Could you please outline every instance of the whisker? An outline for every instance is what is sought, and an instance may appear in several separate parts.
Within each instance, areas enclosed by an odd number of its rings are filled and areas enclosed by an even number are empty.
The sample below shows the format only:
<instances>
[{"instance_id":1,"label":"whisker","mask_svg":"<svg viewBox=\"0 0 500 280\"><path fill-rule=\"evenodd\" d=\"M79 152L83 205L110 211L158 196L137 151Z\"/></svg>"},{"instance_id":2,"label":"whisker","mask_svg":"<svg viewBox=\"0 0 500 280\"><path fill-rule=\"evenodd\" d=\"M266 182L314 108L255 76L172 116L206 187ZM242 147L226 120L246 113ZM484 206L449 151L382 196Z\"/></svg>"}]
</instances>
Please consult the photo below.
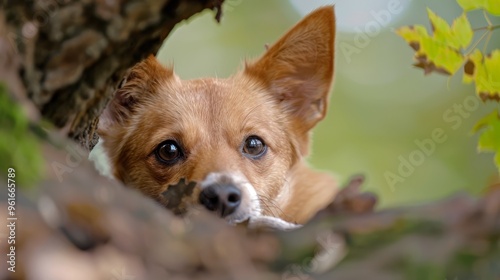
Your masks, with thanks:
<instances>
[{"instance_id":1,"label":"whisker","mask_svg":"<svg viewBox=\"0 0 500 280\"><path fill-rule=\"evenodd\" d=\"M278 207L271 202L270 201L262 200L261 201L267 209L271 212L271 216L275 217L279 216L279 211L280 211L279 207ZM278 211L278 213L275 212Z\"/></svg>"},{"instance_id":2,"label":"whisker","mask_svg":"<svg viewBox=\"0 0 500 280\"><path fill-rule=\"evenodd\" d=\"M269 211L272 216L277 218L281 218L282 217L288 220L295 220L291 216L286 214L282 208L278 205L276 200L265 195L261 193L257 192L257 199L260 204L268 211ZM283 179L284 183L284 187L287 187L291 186L290 183L290 179L292 178L289 178L285 175ZM255 106L244 118L245 122L246 122L251 112L251 111L255 110L258 106Z\"/></svg>"},{"instance_id":3,"label":"whisker","mask_svg":"<svg viewBox=\"0 0 500 280\"><path fill-rule=\"evenodd\" d=\"M278 206L274 200L264 195L258 195L259 198L262 203L263 204L268 208L272 215L272 216L276 217L280 217L280 216L284 217L288 217L281 208L281 207Z\"/></svg>"}]
</instances>

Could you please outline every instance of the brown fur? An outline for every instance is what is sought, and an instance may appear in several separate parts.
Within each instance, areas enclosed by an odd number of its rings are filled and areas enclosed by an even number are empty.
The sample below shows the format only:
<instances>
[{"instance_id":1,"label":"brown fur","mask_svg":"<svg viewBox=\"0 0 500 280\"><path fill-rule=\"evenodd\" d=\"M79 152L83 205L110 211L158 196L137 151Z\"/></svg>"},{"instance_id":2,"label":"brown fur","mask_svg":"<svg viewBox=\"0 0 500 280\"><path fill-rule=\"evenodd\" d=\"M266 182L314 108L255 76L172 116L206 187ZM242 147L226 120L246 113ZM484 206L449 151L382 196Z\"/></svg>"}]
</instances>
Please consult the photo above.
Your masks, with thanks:
<instances>
[{"instance_id":1,"label":"brown fur","mask_svg":"<svg viewBox=\"0 0 500 280\"><path fill-rule=\"evenodd\" d=\"M328 175L310 170L302 159L307 155L311 128L325 116L333 73L334 37L335 33L333 8L329 6L315 11L292 29L267 51L262 58L253 63L247 63L244 70L227 79L210 78L184 81L179 79L171 70L162 66L152 56L134 67L101 117L98 133L104 141L104 147L111 161L116 178L156 199L167 187L183 178L190 180L202 180L211 172L235 171L243 173L259 194L264 215L276 216L291 222L303 223L332 199L336 192L336 182ZM168 167L158 162L153 152L157 145L167 139L175 139L187 153L185 161ZM266 155L257 160L251 160L240 153L241 144L248 135L259 135L269 147Z\"/></svg>"}]
</instances>

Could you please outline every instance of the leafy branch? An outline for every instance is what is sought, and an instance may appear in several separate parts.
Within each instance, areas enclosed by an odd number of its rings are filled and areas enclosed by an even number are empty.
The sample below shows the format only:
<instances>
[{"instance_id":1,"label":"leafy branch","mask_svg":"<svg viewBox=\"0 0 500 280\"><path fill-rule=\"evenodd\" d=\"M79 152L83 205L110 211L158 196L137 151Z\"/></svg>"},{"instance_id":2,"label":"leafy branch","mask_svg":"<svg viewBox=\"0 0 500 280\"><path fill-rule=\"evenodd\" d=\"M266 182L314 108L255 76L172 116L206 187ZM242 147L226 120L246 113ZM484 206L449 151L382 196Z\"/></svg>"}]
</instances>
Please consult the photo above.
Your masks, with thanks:
<instances>
[{"instance_id":1,"label":"leafy branch","mask_svg":"<svg viewBox=\"0 0 500 280\"><path fill-rule=\"evenodd\" d=\"M415 51L415 66L424 70L425 75L435 72L451 76L455 75L459 70L463 68L463 83L467 84L474 83L476 94L484 101L491 101L500 102L500 50L496 49L486 54L492 34L495 30L500 29L500 25L494 25L489 16L500 16L500 7L497 0L456 0L464 12L452 22L451 26L428 7L427 11L432 29L432 34L428 33L427 29L422 25L404 26L397 29L396 33L404 39ZM478 152L488 151L496 153L495 162L500 171L500 114L495 111L479 121L473 131L482 132L478 144ZM487 26L472 28L467 16L468 11L482 9ZM472 43L475 32L486 30L478 40ZM477 48L485 40L482 51Z\"/></svg>"}]
</instances>

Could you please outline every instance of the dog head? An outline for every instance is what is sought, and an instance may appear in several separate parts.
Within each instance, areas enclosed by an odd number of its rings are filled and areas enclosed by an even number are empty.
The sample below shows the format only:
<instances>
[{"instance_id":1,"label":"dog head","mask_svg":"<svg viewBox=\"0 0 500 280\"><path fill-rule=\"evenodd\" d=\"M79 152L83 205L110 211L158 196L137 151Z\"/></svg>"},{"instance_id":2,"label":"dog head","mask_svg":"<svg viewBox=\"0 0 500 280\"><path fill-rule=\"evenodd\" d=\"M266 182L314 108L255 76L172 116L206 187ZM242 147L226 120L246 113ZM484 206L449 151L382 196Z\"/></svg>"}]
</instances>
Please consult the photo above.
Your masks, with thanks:
<instances>
[{"instance_id":1,"label":"dog head","mask_svg":"<svg viewBox=\"0 0 500 280\"><path fill-rule=\"evenodd\" d=\"M246 64L244 70L226 79L209 78L184 81L178 78L171 69L161 66L153 56L133 67L101 116L98 131L111 164L114 176L129 186L135 187L147 195L157 199L173 184L184 178L201 182L200 187L193 195L193 201L198 201L210 210L215 211L230 221L237 222L259 215L282 216L278 211L282 197L287 195L291 187L287 179L292 169L308 152L310 130L325 116L333 73L334 39L335 32L333 7L329 6L317 10L301 21L266 51L262 57L254 62Z\"/></svg>"}]
</instances>

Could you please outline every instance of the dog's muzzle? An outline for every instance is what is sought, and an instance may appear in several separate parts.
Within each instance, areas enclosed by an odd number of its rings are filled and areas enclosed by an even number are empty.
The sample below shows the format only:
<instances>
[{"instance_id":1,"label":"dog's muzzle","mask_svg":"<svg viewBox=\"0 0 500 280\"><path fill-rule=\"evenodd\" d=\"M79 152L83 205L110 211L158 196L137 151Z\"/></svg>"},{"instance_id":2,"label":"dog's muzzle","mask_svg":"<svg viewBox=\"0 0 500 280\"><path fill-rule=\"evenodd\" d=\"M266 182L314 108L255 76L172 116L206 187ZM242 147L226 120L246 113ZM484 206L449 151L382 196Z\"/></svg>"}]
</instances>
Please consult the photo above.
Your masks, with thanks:
<instances>
[{"instance_id":1,"label":"dog's muzzle","mask_svg":"<svg viewBox=\"0 0 500 280\"><path fill-rule=\"evenodd\" d=\"M237 210L241 203L242 195L241 191L233 184L229 184L213 183L202 190L199 197L200 202L205 208L218 214L223 218L234 213Z\"/></svg>"},{"instance_id":2,"label":"dog's muzzle","mask_svg":"<svg viewBox=\"0 0 500 280\"><path fill-rule=\"evenodd\" d=\"M238 223L249 219L261 215L261 210L259 200L256 192L254 188L242 174L234 172L212 172L200 183L200 194L198 198L201 205L210 211L214 212L225 219L230 223Z\"/></svg>"}]
</instances>

